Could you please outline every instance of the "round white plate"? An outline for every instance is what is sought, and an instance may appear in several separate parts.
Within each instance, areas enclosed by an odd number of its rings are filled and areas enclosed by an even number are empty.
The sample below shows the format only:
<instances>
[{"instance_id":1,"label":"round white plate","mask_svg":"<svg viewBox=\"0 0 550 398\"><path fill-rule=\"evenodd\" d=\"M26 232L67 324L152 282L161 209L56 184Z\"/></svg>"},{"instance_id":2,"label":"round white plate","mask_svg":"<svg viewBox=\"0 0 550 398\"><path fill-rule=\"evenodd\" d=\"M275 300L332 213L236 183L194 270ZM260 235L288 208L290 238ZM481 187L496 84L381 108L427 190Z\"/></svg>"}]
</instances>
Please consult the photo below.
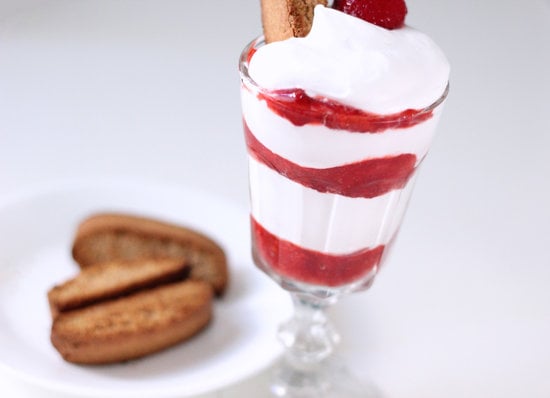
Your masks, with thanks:
<instances>
[{"instance_id":1,"label":"round white plate","mask_svg":"<svg viewBox=\"0 0 550 398\"><path fill-rule=\"evenodd\" d=\"M103 182L99 183L68 183L20 194L0 202L0 367L47 388L80 395L117 397L142 396L168 397L175 396L184 397L213 391L248 377L270 365L282 352L275 338L277 325L291 314L291 304L287 294L252 265L247 212L216 197L184 188L150 184ZM76 226L86 216L99 211L120 211L155 217L195 228L211 236L223 246L228 257L231 275L230 287L223 299L215 301L213 322L207 330L190 340L160 353L123 364L104 366L80 366L65 362L49 342L51 322L46 295L50 287L76 274L79 270L69 254Z\"/></svg>"}]
</instances>

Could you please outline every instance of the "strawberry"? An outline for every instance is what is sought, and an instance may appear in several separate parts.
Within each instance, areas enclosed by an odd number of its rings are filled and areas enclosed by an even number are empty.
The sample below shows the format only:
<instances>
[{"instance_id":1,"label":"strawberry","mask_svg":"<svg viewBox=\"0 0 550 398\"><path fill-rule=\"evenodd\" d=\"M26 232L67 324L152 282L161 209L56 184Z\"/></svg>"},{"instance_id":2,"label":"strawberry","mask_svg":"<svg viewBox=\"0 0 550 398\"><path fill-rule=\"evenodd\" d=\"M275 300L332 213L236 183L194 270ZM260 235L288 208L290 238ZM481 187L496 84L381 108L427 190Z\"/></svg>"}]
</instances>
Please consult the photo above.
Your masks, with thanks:
<instances>
[{"instance_id":1,"label":"strawberry","mask_svg":"<svg viewBox=\"0 0 550 398\"><path fill-rule=\"evenodd\" d=\"M332 7L347 14L360 18L366 21L387 29L394 29L402 27L407 13L407 8L404 0L335 0Z\"/></svg>"}]
</instances>

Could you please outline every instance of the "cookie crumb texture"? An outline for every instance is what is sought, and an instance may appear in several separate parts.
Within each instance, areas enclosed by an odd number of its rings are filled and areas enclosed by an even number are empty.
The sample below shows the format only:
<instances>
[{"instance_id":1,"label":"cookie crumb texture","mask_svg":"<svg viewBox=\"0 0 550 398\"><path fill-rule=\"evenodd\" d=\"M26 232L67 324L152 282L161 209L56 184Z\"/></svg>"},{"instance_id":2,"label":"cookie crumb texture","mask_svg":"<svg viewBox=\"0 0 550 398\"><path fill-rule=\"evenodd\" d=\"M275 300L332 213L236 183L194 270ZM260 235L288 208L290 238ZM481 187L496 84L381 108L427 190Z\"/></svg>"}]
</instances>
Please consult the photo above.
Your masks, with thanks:
<instances>
[{"instance_id":1,"label":"cookie crumb texture","mask_svg":"<svg viewBox=\"0 0 550 398\"><path fill-rule=\"evenodd\" d=\"M312 26L314 9L316 5L322 5L327 6L327 0L261 0L261 13L264 36L267 43L284 40L293 37L303 37L308 34Z\"/></svg>"},{"instance_id":2,"label":"cookie crumb texture","mask_svg":"<svg viewBox=\"0 0 550 398\"><path fill-rule=\"evenodd\" d=\"M51 332L51 342L65 360L80 364L104 364L120 362L138 358L165 349L190 338L206 327L212 318L212 290L209 284L201 281L184 281L148 290L101 304L61 313L54 319Z\"/></svg>"},{"instance_id":3,"label":"cookie crumb texture","mask_svg":"<svg viewBox=\"0 0 550 398\"><path fill-rule=\"evenodd\" d=\"M48 293L48 298L52 317L55 318L60 312L72 310L127 295L142 290L171 282L185 279L189 271L189 267L180 260L168 259L154 260L144 259L131 262L115 261L108 262L85 268L75 277L50 289Z\"/></svg>"},{"instance_id":4,"label":"cookie crumb texture","mask_svg":"<svg viewBox=\"0 0 550 398\"><path fill-rule=\"evenodd\" d=\"M72 255L81 270L75 277L51 288L48 295L52 318L51 343L67 362L96 365L122 362L142 357L160 351L189 339L206 328L212 319L214 295L221 296L227 286L228 274L226 257L223 249L209 237L189 228L154 219L119 213L103 213L90 216L79 224L73 243Z\"/></svg>"},{"instance_id":5,"label":"cookie crumb texture","mask_svg":"<svg viewBox=\"0 0 550 398\"><path fill-rule=\"evenodd\" d=\"M222 296L228 284L229 274L226 256L222 247L208 237L194 230L178 225L154 219L127 214L105 213L92 215L79 225L73 244L72 253L74 259L83 269L98 264L111 261L133 261L147 259L162 259L169 258L182 261L190 266L190 278L209 282L215 290L216 295Z\"/></svg>"}]
</instances>

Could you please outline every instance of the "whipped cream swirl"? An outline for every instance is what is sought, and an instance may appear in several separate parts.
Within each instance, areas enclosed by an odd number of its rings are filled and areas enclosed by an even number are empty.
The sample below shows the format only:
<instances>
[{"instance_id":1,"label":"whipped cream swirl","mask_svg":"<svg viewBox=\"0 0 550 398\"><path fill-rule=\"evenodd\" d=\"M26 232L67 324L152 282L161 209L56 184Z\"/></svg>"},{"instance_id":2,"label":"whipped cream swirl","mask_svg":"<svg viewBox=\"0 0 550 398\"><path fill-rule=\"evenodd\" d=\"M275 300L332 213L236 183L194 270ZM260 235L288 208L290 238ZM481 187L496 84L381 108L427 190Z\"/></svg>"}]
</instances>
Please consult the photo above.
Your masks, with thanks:
<instances>
[{"instance_id":1,"label":"whipped cream swirl","mask_svg":"<svg viewBox=\"0 0 550 398\"><path fill-rule=\"evenodd\" d=\"M448 83L450 69L448 61L439 47L426 35L408 26L393 30L388 30L328 7L316 6L312 29L306 37L274 42L261 47L252 57L249 67L249 75L260 86L271 90L297 88L305 90L308 95L313 97L320 96L369 112L381 114L397 113L407 109L422 109L431 105L441 97Z\"/></svg>"}]
</instances>

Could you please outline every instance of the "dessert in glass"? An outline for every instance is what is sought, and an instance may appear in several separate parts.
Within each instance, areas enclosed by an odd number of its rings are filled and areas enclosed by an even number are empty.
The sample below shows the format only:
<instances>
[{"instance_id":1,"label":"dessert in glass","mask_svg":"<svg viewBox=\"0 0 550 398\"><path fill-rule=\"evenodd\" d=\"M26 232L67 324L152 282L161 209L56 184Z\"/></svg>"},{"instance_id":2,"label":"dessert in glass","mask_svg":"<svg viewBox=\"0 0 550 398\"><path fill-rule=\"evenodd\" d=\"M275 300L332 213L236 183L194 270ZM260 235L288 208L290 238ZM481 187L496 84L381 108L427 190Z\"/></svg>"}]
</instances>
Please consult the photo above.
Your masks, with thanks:
<instances>
[{"instance_id":1,"label":"dessert in glass","mask_svg":"<svg viewBox=\"0 0 550 398\"><path fill-rule=\"evenodd\" d=\"M449 65L444 55L431 39L394 18L392 26L378 26L346 8L348 4L365 0L334 1L333 6L315 5L311 30L304 36L268 42L262 36L254 40L243 50L239 62L244 130L249 162L252 250L255 264L292 295L296 314L279 329L279 338L285 348L285 355L276 371L272 387L273 395L281 397L368 397L374 395L333 362L331 355L338 338L324 311L343 295L366 289L372 282L395 240L411 194L416 173L429 148L448 90Z\"/></svg>"}]
</instances>

